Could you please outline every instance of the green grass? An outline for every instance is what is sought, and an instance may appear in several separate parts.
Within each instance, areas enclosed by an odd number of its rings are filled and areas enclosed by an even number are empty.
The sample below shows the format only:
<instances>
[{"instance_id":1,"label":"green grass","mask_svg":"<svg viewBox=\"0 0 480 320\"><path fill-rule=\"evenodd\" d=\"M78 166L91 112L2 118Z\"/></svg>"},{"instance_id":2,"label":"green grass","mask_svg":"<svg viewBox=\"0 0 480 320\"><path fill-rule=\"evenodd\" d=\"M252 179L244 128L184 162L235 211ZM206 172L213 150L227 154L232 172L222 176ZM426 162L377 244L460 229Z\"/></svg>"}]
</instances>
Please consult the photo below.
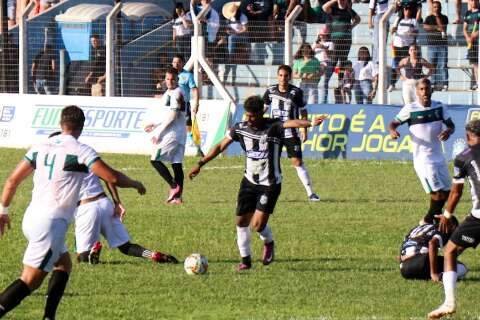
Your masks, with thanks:
<instances>
[{"instance_id":1,"label":"green grass","mask_svg":"<svg viewBox=\"0 0 480 320\"><path fill-rule=\"evenodd\" d=\"M277 246L277 261L266 268L259 261L262 245L257 236L253 234L254 269L240 274L234 271L239 258L235 240L234 214L237 192L243 170L243 158L217 159L206 166L196 180L186 182L183 206L173 207L162 204L168 189L151 167L147 156L105 155L107 162L131 176L144 182L147 188L147 195L140 197L131 190L120 190L128 212L126 223L133 240L148 247L172 253L181 259L198 250L209 258L209 273L204 276L188 276L181 265L156 265L144 260L125 256L116 250L103 250L101 258L102 264L94 266L76 264L58 313L58 319L237 319L247 320L268 319L302 320L351 319L424 319L426 314L443 301L442 285L421 281L406 281L401 278L395 257L404 235L423 215L429 203L410 162L374 161L306 161L316 189L323 199L320 203L309 203L294 170L290 166L287 160L283 161L284 180L282 193L271 222ZM30 180L19 189L11 207L12 229L0 241L0 289L4 287L19 276L22 257L26 242L21 231L21 218L30 198L31 184ZM466 280L458 284L458 312L454 319L480 319L477 297L480 289L480 271L477 252L468 249L460 259L471 269ZM40 319L42 315L46 284L8 315L5 319ZM23 150L0 149L0 179L2 183L23 154ZM467 190L457 211L462 218L471 205ZM184 163L187 172L196 159L190 158ZM71 229L68 244L73 247Z\"/></svg>"}]
</instances>

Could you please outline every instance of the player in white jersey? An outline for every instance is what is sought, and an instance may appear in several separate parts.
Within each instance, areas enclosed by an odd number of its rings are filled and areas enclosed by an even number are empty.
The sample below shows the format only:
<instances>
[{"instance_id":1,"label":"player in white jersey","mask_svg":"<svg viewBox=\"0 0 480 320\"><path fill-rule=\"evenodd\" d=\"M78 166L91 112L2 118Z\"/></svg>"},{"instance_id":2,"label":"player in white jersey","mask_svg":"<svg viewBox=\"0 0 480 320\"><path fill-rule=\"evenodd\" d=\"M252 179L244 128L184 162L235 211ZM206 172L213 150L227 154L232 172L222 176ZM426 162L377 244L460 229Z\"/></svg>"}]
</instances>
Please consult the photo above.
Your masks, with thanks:
<instances>
[{"instance_id":1,"label":"player in white jersey","mask_svg":"<svg viewBox=\"0 0 480 320\"><path fill-rule=\"evenodd\" d=\"M442 149L442 141L447 140L454 131L455 126L444 105L439 102L431 100L432 90L430 81L425 78L419 80L416 86L417 99L414 103L405 105L389 125L389 129L392 139L398 139L400 135L397 129L402 123L408 123L413 147L413 161L415 170L425 191L430 194L430 207L427 213L423 219L423 222L432 223L435 215L440 215L449 193L451 184L448 168Z\"/></svg>"},{"instance_id":2,"label":"player in white jersey","mask_svg":"<svg viewBox=\"0 0 480 320\"><path fill-rule=\"evenodd\" d=\"M237 243L242 260L237 269L238 271L250 269L252 264L250 243L251 239L250 227L256 231L264 243L264 248L262 261L264 265L272 264L274 257L274 244L272 231L268 223L269 217L273 212L281 190L281 182L282 178L280 166L280 159L283 130L287 128L304 128L320 125L325 117L321 116L309 121L305 119L288 120L284 122L278 119L264 118L263 101L259 96L253 96L246 99L244 105L246 121L235 124L220 143L213 147L209 153L199 161L197 165L190 170L189 177L191 179L200 173L201 167L223 152L232 142L237 141L245 152L246 159L245 166L245 172L238 195L236 215Z\"/></svg>"},{"instance_id":3,"label":"player in white jersey","mask_svg":"<svg viewBox=\"0 0 480 320\"><path fill-rule=\"evenodd\" d=\"M18 186L34 171L32 199L25 213L22 225L23 231L28 241L23 261L22 275L0 294L0 318L19 304L26 297L39 287L49 272L53 271L48 286L46 304L43 319L53 319L67 283L71 269L71 261L65 243L66 231L73 218L79 197L79 193L82 182L89 170L103 179L120 187L136 188L140 194L145 193L145 188L140 182L132 180L123 174L112 169L100 159L96 152L90 147L77 141L82 132L85 119L83 111L75 106L68 106L61 111L61 122L62 134L31 148L6 181L2 195L0 209L0 235L4 234L6 226L10 227L9 208Z\"/></svg>"},{"instance_id":4,"label":"player in white jersey","mask_svg":"<svg viewBox=\"0 0 480 320\"><path fill-rule=\"evenodd\" d=\"M172 204L181 204L184 178L183 168L182 164L184 156L186 139L185 114L185 101L183 93L178 86L178 73L173 67L166 72L165 81L167 89L160 101L160 107L151 114L144 127L145 132L149 133L153 144L153 151L151 157L151 163L160 175L170 185L170 190L166 202ZM171 163L174 174L173 178L168 169L162 161Z\"/></svg>"}]
</instances>

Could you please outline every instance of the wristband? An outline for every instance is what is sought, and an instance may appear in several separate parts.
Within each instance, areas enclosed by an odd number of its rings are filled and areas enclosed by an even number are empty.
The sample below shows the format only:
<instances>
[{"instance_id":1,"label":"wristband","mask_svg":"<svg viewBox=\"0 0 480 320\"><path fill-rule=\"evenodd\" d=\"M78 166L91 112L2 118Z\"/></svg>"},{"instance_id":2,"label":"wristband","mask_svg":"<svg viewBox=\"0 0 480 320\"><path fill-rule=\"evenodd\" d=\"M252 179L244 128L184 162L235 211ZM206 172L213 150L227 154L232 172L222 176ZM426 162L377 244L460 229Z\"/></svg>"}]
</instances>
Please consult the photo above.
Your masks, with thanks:
<instances>
[{"instance_id":1,"label":"wristband","mask_svg":"<svg viewBox=\"0 0 480 320\"><path fill-rule=\"evenodd\" d=\"M7 206L8 207L4 207L4 206L0 204L0 214L4 215L8 215L9 211L9 207Z\"/></svg>"},{"instance_id":2,"label":"wristband","mask_svg":"<svg viewBox=\"0 0 480 320\"><path fill-rule=\"evenodd\" d=\"M450 219L452 217L452 213L448 212L450 211L444 210L443 215L446 219Z\"/></svg>"}]
</instances>

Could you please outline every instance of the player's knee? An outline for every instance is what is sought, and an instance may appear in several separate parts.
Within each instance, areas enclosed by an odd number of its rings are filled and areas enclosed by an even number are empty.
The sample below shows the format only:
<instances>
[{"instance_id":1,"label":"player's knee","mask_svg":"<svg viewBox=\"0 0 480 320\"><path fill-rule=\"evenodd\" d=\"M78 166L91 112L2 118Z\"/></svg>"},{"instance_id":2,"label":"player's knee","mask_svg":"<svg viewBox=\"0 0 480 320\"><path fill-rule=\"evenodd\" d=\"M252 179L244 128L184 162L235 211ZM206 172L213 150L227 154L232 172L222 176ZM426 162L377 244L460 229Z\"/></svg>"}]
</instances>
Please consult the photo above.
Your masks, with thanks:
<instances>
[{"instance_id":1,"label":"player's knee","mask_svg":"<svg viewBox=\"0 0 480 320\"><path fill-rule=\"evenodd\" d=\"M266 223L262 223L261 221L254 221L252 224L252 229L256 231L257 232L261 232L265 229L266 225Z\"/></svg>"},{"instance_id":2,"label":"player's knee","mask_svg":"<svg viewBox=\"0 0 480 320\"><path fill-rule=\"evenodd\" d=\"M298 158L292 158L292 165L296 167L300 167L304 164L303 163L302 159Z\"/></svg>"}]
</instances>

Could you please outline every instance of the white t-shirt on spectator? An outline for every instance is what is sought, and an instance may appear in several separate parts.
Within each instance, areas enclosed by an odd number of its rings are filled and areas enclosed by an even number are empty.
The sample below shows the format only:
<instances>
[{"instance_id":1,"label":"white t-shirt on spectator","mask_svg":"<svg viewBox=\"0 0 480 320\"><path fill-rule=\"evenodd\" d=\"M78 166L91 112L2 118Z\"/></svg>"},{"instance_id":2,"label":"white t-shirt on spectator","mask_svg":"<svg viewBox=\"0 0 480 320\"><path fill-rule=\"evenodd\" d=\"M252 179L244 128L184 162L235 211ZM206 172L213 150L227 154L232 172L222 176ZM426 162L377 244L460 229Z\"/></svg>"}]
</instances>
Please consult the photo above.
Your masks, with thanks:
<instances>
[{"instance_id":1,"label":"white t-shirt on spectator","mask_svg":"<svg viewBox=\"0 0 480 320\"><path fill-rule=\"evenodd\" d=\"M183 23L183 19L190 21L192 20L191 17L190 13L186 13L184 17L184 18L179 17L176 19L175 19L172 27L175 31L176 36L181 36L190 35L192 32L191 28L185 27Z\"/></svg>"},{"instance_id":2,"label":"white t-shirt on spectator","mask_svg":"<svg viewBox=\"0 0 480 320\"><path fill-rule=\"evenodd\" d=\"M384 13L388 8L388 0L370 0L369 5L369 9L375 9L375 13L376 15L380 15Z\"/></svg>"},{"instance_id":3,"label":"white t-shirt on spectator","mask_svg":"<svg viewBox=\"0 0 480 320\"><path fill-rule=\"evenodd\" d=\"M330 59L328 55L328 51L333 51L334 49L334 43L330 41L320 43L324 46L323 48L315 47L315 43L312 47L315 53L315 57L319 60L322 65L327 65L330 60Z\"/></svg>"},{"instance_id":4,"label":"white t-shirt on spectator","mask_svg":"<svg viewBox=\"0 0 480 320\"><path fill-rule=\"evenodd\" d=\"M393 45L396 47L405 47L410 45L414 43L416 37L411 33L416 32L418 33L418 24L416 18L412 18L408 19L401 19L398 25L397 30L394 36L393 41Z\"/></svg>"},{"instance_id":5,"label":"white t-shirt on spectator","mask_svg":"<svg viewBox=\"0 0 480 320\"><path fill-rule=\"evenodd\" d=\"M357 61L353 66L354 71L355 75L355 80L361 81L364 80L373 80L374 77L378 75L378 69L376 65L371 61L370 61L365 65L363 61Z\"/></svg>"}]
</instances>

